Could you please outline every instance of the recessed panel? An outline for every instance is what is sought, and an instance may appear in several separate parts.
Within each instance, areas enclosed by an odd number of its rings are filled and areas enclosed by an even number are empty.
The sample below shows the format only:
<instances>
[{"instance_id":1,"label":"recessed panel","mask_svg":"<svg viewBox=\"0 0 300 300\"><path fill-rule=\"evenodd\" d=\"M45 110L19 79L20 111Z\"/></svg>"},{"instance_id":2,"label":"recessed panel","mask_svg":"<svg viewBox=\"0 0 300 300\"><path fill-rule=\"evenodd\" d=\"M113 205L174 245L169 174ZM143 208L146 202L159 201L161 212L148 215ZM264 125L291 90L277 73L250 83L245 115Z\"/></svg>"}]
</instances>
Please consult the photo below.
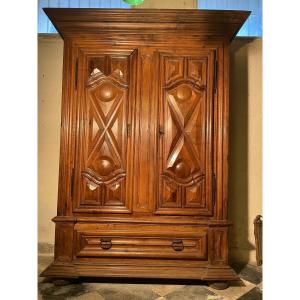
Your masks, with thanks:
<instances>
[{"instance_id":1,"label":"recessed panel","mask_svg":"<svg viewBox=\"0 0 300 300\"><path fill-rule=\"evenodd\" d=\"M85 83L80 92L82 104L81 109L82 118L80 122L81 138L77 145L79 153L77 165L81 167L76 169L76 183L80 183L75 186L77 204L74 209L78 212L83 211L130 212L129 201L127 194L128 178L128 165L132 162L127 158L128 148L131 138L128 134L128 125L131 121L130 112L131 101L130 76L130 67L133 63L135 52L126 55L122 54L99 54L98 56L87 51L82 57L81 64L85 64L80 70ZM134 79L134 69L132 75Z\"/></svg>"},{"instance_id":2,"label":"recessed panel","mask_svg":"<svg viewBox=\"0 0 300 300\"><path fill-rule=\"evenodd\" d=\"M180 55L161 54L161 67L164 71L163 74L169 74L170 66L170 61L176 61L180 67L178 70L182 70L181 76L174 75L173 77L164 76L164 81L161 82L160 115L160 121L163 133L159 135L159 151L160 151L158 163L160 167L159 182L159 194L158 207L156 213L163 214L185 214L206 215L210 213L210 207L212 155L210 143L212 139L210 130L212 125L212 87L211 76L208 71L208 64L211 54L208 53L202 57L196 56L195 57ZM170 193L170 185L172 188L173 194ZM170 199L176 199L176 201L171 202Z\"/></svg>"}]
</instances>

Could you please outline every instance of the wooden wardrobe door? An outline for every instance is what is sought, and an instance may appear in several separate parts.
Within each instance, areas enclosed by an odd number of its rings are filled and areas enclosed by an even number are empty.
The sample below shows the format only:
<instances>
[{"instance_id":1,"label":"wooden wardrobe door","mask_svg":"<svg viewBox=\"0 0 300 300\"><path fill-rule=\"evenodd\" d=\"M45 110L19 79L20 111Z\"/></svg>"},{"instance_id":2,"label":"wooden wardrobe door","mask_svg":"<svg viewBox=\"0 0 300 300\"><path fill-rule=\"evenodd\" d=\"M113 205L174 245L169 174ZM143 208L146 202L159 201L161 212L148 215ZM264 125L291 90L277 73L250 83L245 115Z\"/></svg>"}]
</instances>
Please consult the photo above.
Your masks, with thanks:
<instances>
[{"instance_id":1,"label":"wooden wardrobe door","mask_svg":"<svg viewBox=\"0 0 300 300\"><path fill-rule=\"evenodd\" d=\"M78 64L78 73L77 86L78 91L77 100L79 104L77 141L76 150L76 161L74 173L74 212L92 212L131 213L131 192L130 188L131 176L130 170L132 161L131 156L131 125L135 78L135 51L115 50L107 51L103 50L81 49Z\"/></svg>"},{"instance_id":2,"label":"wooden wardrobe door","mask_svg":"<svg viewBox=\"0 0 300 300\"><path fill-rule=\"evenodd\" d=\"M158 133L159 137L158 164L158 203L156 213L172 215L212 215L213 151L213 90L214 68L214 51L204 50L188 51L161 52L159 57L160 71L159 108L160 121Z\"/></svg>"}]
</instances>

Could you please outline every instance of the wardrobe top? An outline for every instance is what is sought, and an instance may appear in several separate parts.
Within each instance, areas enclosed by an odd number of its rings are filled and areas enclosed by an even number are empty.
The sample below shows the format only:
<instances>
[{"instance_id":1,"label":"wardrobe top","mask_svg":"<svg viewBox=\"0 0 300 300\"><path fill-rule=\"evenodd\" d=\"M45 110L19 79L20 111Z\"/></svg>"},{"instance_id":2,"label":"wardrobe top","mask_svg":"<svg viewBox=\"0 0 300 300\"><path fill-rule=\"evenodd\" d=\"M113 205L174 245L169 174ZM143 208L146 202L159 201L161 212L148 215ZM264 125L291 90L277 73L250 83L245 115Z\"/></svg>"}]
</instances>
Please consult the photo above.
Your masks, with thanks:
<instances>
[{"instance_id":1,"label":"wardrobe top","mask_svg":"<svg viewBox=\"0 0 300 300\"><path fill-rule=\"evenodd\" d=\"M188 9L95 9L73 8L44 8L45 12L60 34L64 37L66 34L74 32L82 33L87 32L98 32L102 30L111 31L131 31L142 30L146 33L154 30L158 33L162 31L188 31L192 30L205 35L215 35L224 36L230 39L234 37L250 14L250 11L224 10L210 10Z\"/></svg>"}]
</instances>

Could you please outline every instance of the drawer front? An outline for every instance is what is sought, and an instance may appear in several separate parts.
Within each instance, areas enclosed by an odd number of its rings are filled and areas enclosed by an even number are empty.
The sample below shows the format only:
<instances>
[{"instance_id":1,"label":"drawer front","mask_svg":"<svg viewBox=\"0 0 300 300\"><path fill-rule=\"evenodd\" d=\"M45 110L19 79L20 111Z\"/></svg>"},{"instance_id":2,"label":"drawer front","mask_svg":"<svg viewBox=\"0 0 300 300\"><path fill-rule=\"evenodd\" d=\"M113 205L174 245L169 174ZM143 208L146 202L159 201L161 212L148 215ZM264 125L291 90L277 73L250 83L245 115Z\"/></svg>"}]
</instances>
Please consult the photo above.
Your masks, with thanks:
<instances>
[{"instance_id":1,"label":"drawer front","mask_svg":"<svg viewBox=\"0 0 300 300\"><path fill-rule=\"evenodd\" d=\"M127 226L127 228L122 228L123 225L112 227L108 225L101 224L100 226L87 225L76 229L76 257L110 257L145 258L189 259L200 260L207 260L207 230L198 228L180 228L180 226L160 226L160 227L141 225L139 230L134 226Z\"/></svg>"}]
</instances>

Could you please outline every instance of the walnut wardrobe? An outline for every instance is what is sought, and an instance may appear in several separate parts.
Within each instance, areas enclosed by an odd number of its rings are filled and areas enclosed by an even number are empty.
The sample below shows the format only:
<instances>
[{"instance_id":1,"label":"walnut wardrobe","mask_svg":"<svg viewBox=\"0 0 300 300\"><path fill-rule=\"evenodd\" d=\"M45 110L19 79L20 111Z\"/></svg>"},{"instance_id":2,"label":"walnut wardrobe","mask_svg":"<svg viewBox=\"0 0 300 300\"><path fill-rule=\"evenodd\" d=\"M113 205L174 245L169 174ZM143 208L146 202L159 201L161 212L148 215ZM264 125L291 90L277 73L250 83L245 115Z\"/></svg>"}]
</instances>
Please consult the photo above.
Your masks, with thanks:
<instances>
[{"instance_id":1,"label":"walnut wardrobe","mask_svg":"<svg viewBox=\"0 0 300 300\"><path fill-rule=\"evenodd\" d=\"M64 40L63 85L58 202L57 215L53 220L55 224L55 261L43 272L41 276L76 277L83 276L169 278L198 279L212 281L234 280L238 277L228 264L228 229L230 225L227 216L229 74L229 49L230 43L250 13L241 11L114 9L66 9L46 8L46 13Z\"/></svg>"}]
</instances>

